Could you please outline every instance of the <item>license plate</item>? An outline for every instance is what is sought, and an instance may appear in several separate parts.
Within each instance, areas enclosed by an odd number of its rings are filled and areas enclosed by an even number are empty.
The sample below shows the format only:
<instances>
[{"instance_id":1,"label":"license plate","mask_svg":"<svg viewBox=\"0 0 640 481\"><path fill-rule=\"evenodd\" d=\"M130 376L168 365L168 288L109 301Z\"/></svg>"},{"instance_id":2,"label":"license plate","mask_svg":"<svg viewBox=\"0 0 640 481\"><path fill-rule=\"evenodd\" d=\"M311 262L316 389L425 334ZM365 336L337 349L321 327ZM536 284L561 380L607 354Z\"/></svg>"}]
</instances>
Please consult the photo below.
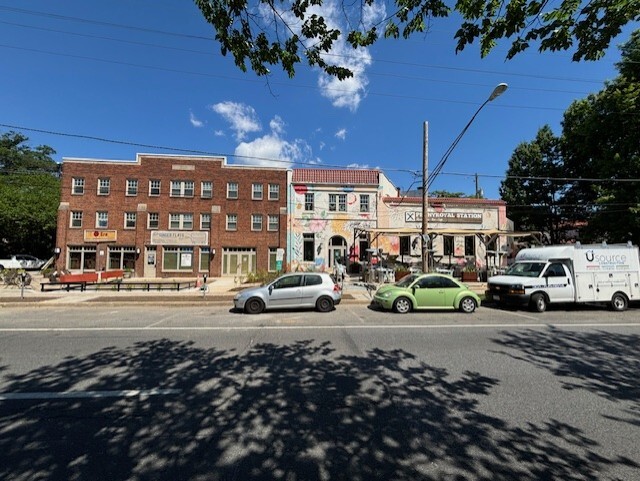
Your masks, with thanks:
<instances>
[{"instance_id":1,"label":"license plate","mask_svg":"<svg viewBox=\"0 0 640 481\"><path fill-rule=\"evenodd\" d=\"M498 301L500 300L500 296L498 295L493 295L493 300Z\"/></svg>"}]
</instances>

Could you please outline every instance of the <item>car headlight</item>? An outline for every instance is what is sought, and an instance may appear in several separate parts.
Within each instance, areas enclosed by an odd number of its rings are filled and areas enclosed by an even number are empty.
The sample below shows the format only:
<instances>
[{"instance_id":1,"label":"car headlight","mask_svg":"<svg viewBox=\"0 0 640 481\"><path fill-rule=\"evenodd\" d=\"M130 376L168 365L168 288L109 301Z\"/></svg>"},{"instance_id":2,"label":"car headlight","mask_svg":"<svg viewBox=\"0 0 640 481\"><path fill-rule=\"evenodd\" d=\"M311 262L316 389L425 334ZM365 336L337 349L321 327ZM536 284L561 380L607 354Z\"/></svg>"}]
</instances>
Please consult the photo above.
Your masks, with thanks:
<instances>
[{"instance_id":1,"label":"car headlight","mask_svg":"<svg viewBox=\"0 0 640 481\"><path fill-rule=\"evenodd\" d=\"M389 291L385 292L384 292L380 294L378 294L378 297L384 298L388 298L390 296L391 292L387 292Z\"/></svg>"},{"instance_id":2,"label":"car headlight","mask_svg":"<svg viewBox=\"0 0 640 481\"><path fill-rule=\"evenodd\" d=\"M510 295L511 294L525 294L525 290L523 285L512 285L514 286L510 286L508 291Z\"/></svg>"}]
</instances>

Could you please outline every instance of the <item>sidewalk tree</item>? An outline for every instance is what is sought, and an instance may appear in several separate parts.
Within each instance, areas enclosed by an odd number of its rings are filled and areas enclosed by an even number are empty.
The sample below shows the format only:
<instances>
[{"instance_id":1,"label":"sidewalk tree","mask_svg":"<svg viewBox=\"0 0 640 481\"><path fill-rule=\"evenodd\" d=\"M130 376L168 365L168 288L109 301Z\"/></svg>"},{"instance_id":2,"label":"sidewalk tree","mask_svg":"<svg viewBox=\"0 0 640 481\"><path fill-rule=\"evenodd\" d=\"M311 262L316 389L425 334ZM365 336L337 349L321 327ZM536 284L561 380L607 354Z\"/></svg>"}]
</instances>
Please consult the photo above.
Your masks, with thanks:
<instances>
[{"instance_id":1,"label":"sidewalk tree","mask_svg":"<svg viewBox=\"0 0 640 481\"><path fill-rule=\"evenodd\" d=\"M555 4L542 0L524 0L504 3L486 0L459 0L452 6L443 0L395 0L391 2L375 0L353 3L342 0L293 0L289 2L273 2L269 0L194 0L203 16L213 27L223 55L232 54L237 67L246 72L248 64L257 75L269 75L271 65L279 65L292 78L297 65L304 62L340 79L354 76L349 57L359 55L358 49L372 45L381 38L408 38L415 34L427 32L434 19L454 15L462 21L454 36L457 53L478 40L481 57L486 56L502 39L510 42L507 59L531 47L544 51L558 51L573 50L573 60L597 60L625 25L640 18L639 0L592 0L586 3L565 1Z\"/></svg>"},{"instance_id":2,"label":"sidewalk tree","mask_svg":"<svg viewBox=\"0 0 640 481\"><path fill-rule=\"evenodd\" d=\"M60 166L50 156L56 152L51 147L43 146L32 148L26 145L28 138L19 133L9 132L0 136L0 257L21 253L26 253L45 258L51 257L54 245L57 220L57 211L60 199L60 181L57 175Z\"/></svg>"}]
</instances>

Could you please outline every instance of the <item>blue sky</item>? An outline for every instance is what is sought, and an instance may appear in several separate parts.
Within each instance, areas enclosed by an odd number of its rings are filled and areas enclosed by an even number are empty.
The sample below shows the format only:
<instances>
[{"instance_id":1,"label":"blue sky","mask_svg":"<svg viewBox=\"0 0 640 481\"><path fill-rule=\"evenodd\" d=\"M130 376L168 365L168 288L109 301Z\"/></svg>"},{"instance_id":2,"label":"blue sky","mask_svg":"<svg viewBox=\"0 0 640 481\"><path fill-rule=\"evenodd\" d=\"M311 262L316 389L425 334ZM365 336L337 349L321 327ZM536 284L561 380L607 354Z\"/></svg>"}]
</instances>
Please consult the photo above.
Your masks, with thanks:
<instances>
[{"instance_id":1,"label":"blue sky","mask_svg":"<svg viewBox=\"0 0 640 481\"><path fill-rule=\"evenodd\" d=\"M48 144L58 152L53 158L74 157L133 160L137 153L181 153L179 149L227 156L230 163L333 168L379 168L400 189L414 188L420 184L414 173L422 170L423 122L429 122L429 165L435 166L469 120L499 82L508 83L508 91L484 107L449 158L432 188L474 194L476 174L486 197L496 198L511 155L519 143L533 140L539 128L548 123L558 135L563 114L570 103L602 88L605 81L616 77L615 64L620 58L617 46L627 40L631 27L615 39L605 58L597 62L572 63L570 51L540 54L532 50L506 62L506 45L500 45L486 58L481 60L476 44L455 55L455 19L435 19L429 33L406 40L384 40L349 60L359 75L343 84L324 78L319 71L301 65L291 80L275 66L268 80L236 69L232 57L222 57L211 28L191 1L112 0L107 2L67 1L0 0L0 52L3 68L0 77L0 125L0 132L12 130L5 125L24 127L31 146Z\"/></svg>"}]
</instances>

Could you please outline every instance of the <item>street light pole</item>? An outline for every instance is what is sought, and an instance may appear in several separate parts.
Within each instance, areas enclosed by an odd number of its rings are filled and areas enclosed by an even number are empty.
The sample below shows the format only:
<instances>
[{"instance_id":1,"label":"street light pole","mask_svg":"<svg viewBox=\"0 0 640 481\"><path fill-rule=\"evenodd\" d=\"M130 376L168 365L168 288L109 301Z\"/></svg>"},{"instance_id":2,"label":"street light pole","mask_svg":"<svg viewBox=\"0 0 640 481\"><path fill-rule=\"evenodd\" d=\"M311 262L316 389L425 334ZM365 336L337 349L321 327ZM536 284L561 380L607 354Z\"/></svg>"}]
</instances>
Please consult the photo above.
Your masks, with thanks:
<instances>
[{"instance_id":1,"label":"street light pole","mask_svg":"<svg viewBox=\"0 0 640 481\"><path fill-rule=\"evenodd\" d=\"M476 117L486 104L494 100L508 89L508 84L504 83L499 83L493 90L491 94L476 111L464 128L452 143L436 166L430 176L428 176L428 122L424 122L423 137L423 149L422 204L422 226L421 230L422 238L422 270L426 273L428 269L428 254L427 250L428 226L428 189L442 169L451 154Z\"/></svg>"},{"instance_id":2,"label":"street light pole","mask_svg":"<svg viewBox=\"0 0 640 481\"><path fill-rule=\"evenodd\" d=\"M428 224L427 220L428 212L428 190L427 186L428 160L428 122L425 121L423 128L423 165L422 188L422 223L421 227L422 251L422 270L424 273L428 272L428 250L427 237L428 233L427 228Z\"/></svg>"}]
</instances>

